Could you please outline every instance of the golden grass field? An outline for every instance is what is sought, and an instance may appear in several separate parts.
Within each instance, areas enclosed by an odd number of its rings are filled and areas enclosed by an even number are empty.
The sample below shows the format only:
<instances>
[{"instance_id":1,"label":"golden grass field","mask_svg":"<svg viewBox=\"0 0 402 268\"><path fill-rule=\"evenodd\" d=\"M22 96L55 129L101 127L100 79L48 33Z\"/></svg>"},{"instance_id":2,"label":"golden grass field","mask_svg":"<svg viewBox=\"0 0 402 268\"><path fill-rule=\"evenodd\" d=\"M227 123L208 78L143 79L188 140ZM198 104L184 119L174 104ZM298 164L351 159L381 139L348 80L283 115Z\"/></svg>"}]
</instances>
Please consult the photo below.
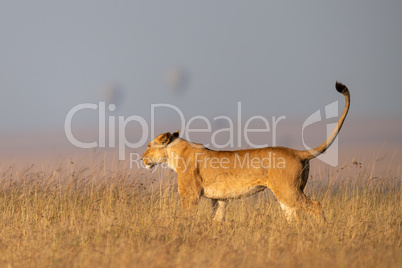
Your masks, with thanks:
<instances>
[{"instance_id":1,"label":"golden grass field","mask_svg":"<svg viewBox=\"0 0 402 268\"><path fill-rule=\"evenodd\" d=\"M212 223L212 210L208 199L202 199L197 214L191 219L181 218L181 207L174 173L168 170L159 171L154 174L117 165L109 170L102 163L80 168L73 160L52 168L43 168L38 171L31 167L2 166L0 190L0 267L268 267L402 267L401 176L390 175L386 172L373 176L373 166L352 162L342 167L315 171L306 188L306 194L322 203L327 220L326 224L320 225L307 215L303 215L300 223L288 224L274 196L267 190L255 196L230 202L225 223Z\"/></svg>"}]
</instances>

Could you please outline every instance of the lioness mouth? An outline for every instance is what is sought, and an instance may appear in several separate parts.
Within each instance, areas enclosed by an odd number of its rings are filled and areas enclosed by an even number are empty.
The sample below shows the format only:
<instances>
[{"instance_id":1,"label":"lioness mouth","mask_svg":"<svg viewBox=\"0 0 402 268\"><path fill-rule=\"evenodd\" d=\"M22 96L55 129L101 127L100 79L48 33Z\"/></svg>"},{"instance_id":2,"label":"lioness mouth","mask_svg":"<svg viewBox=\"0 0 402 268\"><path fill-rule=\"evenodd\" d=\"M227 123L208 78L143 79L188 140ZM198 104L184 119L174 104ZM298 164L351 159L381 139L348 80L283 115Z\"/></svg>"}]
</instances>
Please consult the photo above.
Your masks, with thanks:
<instances>
[{"instance_id":1,"label":"lioness mouth","mask_svg":"<svg viewBox=\"0 0 402 268\"><path fill-rule=\"evenodd\" d=\"M148 164L147 163L145 167L148 169L150 169L154 167L156 165L152 163Z\"/></svg>"}]
</instances>

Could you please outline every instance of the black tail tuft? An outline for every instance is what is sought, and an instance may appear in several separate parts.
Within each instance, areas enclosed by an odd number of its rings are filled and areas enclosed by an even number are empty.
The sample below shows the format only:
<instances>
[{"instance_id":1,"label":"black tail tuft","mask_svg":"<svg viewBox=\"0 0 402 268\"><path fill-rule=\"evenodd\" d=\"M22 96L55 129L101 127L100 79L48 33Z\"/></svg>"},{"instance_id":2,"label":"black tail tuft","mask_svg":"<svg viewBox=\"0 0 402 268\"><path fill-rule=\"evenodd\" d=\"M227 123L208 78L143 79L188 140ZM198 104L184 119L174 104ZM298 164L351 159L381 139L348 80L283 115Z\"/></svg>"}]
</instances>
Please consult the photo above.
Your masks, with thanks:
<instances>
[{"instance_id":1,"label":"black tail tuft","mask_svg":"<svg viewBox=\"0 0 402 268\"><path fill-rule=\"evenodd\" d=\"M336 82L336 87L337 91L343 94L347 92L348 92L348 88L343 84L338 82Z\"/></svg>"}]
</instances>

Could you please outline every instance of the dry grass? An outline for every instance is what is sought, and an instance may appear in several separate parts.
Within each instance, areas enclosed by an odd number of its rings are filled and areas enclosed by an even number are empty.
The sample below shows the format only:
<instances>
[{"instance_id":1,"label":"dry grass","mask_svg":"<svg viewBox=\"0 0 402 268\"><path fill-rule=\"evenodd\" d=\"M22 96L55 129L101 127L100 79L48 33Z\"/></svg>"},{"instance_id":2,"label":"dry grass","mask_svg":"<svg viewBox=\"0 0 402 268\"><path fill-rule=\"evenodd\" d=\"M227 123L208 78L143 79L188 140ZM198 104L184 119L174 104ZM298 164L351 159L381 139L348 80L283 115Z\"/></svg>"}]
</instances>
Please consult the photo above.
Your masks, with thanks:
<instances>
[{"instance_id":1,"label":"dry grass","mask_svg":"<svg viewBox=\"0 0 402 268\"><path fill-rule=\"evenodd\" d=\"M401 177L371 178L370 171L353 164L342 170L329 169L328 173L317 180L329 179L329 183L319 184L311 180L306 189L306 193L322 203L328 222L321 226L306 215L300 224L288 224L275 199L268 191L247 199L230 202L226 223L218 224L212 222L209 200L203 199L198 212L192 219L181 218L180 201L173 172L166 171L151 178L147 174L121 167L109 172L102 166L85 169L74 168L74 164L68 163L57 169L39 172L11 169L2 171L0 189L0 267L174 267L210 266L215 267L263 267L269 266L292 267L300 266L309 267L402 267L401 216Z\"/></svg>"}]
</instances>

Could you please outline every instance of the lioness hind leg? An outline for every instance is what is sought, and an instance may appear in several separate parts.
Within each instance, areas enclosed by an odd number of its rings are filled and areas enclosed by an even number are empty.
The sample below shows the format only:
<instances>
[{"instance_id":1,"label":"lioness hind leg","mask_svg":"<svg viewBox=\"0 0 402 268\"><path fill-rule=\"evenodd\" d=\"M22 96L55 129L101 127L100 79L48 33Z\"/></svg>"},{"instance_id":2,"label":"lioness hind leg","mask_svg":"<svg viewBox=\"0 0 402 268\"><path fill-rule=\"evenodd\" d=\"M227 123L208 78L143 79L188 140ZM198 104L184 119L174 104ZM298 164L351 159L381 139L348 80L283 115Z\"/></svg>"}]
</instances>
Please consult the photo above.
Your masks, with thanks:
<instances>
[{"instance_id":1,"label":"lioness hind leg","mask_svg":"<svg viewBox=\"0 0 402 268\"><path fill-rule=\"evenodd\" d=\"M312 200L304 195L305 199L302 209L306 211L315 216L316 219L322 223L326 221L322 207L320 203L316 201Z\"/></svg>"},{"instance_id":2,"label":"lioness hind leg","mask_svg":"<svg viewBox=\"0 0 402 268\"><path fill-rule=\"evenodd\" d=\"M305 195L302 191L298 190L290 194L285 197L283 196L277 197L282 209L286 213L286 217L289 223L294 219L299 222L298 214L299 210L307 212L315 217L318 221L324 222L325 218L320 203L312 200Z\"/></svg>"},{"instance_id":3,"label":"lioness hind leg","mask_svg":"<svg viewBox=\"0 0 402 268\"><path fill-rule=\"evenodd\" d=\"M297 213L297 209L286 205L283 203L279 201L281 209L285 212L286 218L286 219L289 223L294 221L295 219L298 223L299 222L299 218Z\"/></svg>"},{"instance_id":4,"label":"lioness hind leg","mask_svg":"<svg viewBox=\"0 0 402 268\"><path fill-rule=\"evenodd\" d=\"M213 219L215 221L224 221L226 212L227 201L224 201L215 199L211 199L212 208L215 215Z\"/></svg>"},{"instance_id":5,"label":"lioness hind leg","mask_svg":"<svg viewBox=\"0 0 402 268\"><path fill-rule=\"evenodd\" d=\"M298 197L294 200L296 200L296 204L295 204L297 209L300 210L307 212L312 215L320 222L325 222L325 218L323 212L322 207L319 202L312 200L306 196L303 192L298 192Z\"/></svg>"}]
</instances>

